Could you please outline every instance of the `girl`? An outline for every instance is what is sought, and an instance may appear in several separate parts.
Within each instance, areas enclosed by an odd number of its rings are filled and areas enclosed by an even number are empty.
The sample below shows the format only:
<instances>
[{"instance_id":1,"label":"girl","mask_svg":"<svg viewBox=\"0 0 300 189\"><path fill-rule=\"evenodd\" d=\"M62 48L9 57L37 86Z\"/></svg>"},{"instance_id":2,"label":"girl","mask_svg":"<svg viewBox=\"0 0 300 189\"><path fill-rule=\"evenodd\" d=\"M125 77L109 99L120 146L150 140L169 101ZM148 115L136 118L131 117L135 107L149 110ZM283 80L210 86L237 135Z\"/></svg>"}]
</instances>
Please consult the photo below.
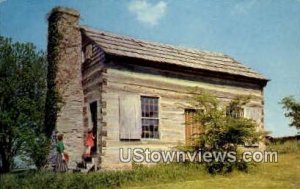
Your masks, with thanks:
<instances>
[{"instance_id":1,"label":"girl","mask_svg":"<svg viewBox=\"0 0 300 189\"><path fill-rule=\"evenodd\" d=\"M66 172L68 170L67 161L67 160L64 153L64 147L63 138L63 134L59 134L57 137L58 141L56 147L57 153L55 169L56 172Z\"/></svg>"},{"instance_id":2,"label":"girl","mask_svg":"<svg viewBox=\"0 0 300 189\"><path fill-rule=\"evenodd\" d=\"M93 135L92 129L90 128L89 127L88 132L86 136L85 144L87 148L86 150L85 157L90 157L91 153L91 149L94 145L94 141L95 137Z\"/></svg>"}]
</instances>

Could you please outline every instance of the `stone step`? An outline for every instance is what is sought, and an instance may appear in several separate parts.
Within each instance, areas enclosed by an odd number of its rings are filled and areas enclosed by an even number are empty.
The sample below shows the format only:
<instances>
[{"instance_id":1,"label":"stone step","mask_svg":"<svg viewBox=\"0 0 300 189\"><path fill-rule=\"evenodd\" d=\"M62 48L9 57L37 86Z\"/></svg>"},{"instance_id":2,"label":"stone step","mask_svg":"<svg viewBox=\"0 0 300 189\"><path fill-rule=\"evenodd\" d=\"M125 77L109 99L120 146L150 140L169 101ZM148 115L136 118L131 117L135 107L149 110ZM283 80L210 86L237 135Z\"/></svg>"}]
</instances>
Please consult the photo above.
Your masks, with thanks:
<instances>
[{"instance_id":1,"label":"stone step","mask_svg":"<svg viewBox=\"0 0 300 189\"><path fill-rule=\"evenodd\" d=\"M98 156L92 156L90 160L92 161L88 161L82 162L83 166L84 167L78 167L74 170L72 171L75 172L87 172L85 173L92 171L96 171L97 169L96 164L97 166ZM77 164L79 164L78 162Z\"/></svg>"}]
</instances>

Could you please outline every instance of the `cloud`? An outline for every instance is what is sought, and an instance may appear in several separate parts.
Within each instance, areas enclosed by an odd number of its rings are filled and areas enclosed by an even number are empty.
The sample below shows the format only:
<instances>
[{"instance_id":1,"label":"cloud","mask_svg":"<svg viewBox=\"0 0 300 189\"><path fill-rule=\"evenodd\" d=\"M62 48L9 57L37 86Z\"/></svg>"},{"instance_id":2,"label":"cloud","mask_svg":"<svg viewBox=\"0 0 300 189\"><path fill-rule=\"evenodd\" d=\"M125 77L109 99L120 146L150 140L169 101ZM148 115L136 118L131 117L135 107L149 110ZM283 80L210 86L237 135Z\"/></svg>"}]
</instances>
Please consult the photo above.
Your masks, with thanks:
<instances>
[{"instance_id":1,"label":"cloud","mask_svg":"<svg viewBox=\"0 0 300 189\"><path fill-rule=\"evenodd\" d=\"M160 1L155 4L151 4L146 0L132 0L128 5L128 10L134 14L136 15L137 20L145 24L149 24L153 26L158 24L158 22L165 14L167 8L167 4L163 1Z\"/></svg>"},{"instance_id":2,"label":"cloud","mask_svg":"<svg viewBox=\"0 0 300 189\"><path fill-rule=\"evenodd\" d=\"M7 0L0 0L0 4L6 1Z\"/></svg>"},{"instance_id":3,"label":"cloud","mask_svg":"<svg viewBox=\"0 0 300 189\"><path fill-rule=\"evenodd\" d=\"M256 0L246 0L242 1L236 4L235 5L233 8L233 13L242 14L246 14L259 2Z\"/></svg>"}]
</instances>

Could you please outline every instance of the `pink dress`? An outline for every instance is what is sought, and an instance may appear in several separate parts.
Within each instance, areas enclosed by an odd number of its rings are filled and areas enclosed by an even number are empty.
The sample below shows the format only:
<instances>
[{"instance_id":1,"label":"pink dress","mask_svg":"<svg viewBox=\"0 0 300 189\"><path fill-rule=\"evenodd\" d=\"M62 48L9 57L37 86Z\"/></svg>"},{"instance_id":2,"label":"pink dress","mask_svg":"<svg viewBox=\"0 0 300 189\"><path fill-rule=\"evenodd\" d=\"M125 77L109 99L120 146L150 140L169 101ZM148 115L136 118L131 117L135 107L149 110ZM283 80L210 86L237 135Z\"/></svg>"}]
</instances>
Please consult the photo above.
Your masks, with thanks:
<instances>
[{"instance_id":1,"label":"pink dress","mask_svg":"<svg viewBox=\"0 0 300 189\"><path fill-rule=\"evenodd\" d=\"M90 146L93 147L94 145L94 140L93 133L88 133L86 139L86 146Z\"/></svg>"}]
</instances>

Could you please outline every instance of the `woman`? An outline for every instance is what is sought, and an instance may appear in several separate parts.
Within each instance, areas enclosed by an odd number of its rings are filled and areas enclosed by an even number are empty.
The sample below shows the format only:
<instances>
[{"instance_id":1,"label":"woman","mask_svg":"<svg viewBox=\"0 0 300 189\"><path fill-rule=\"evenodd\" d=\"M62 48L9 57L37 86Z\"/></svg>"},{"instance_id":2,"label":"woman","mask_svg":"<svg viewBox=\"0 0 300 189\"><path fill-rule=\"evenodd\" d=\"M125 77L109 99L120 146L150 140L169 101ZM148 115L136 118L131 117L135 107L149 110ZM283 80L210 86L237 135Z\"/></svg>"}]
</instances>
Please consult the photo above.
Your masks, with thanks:
<instances>
[{"instance_id":1,"label":"woman","mask_svg":"<svg viewBox=\"0 0 300 189\"><path fill-rule=\"evenodd\" d=\"M67 164L64 153L64 147L63 138L63 134L59 134L57 138L58 140L56 147L57 153L55 169L56 172L66 172L68 169Z\"/></svg>"}]
</instances>

